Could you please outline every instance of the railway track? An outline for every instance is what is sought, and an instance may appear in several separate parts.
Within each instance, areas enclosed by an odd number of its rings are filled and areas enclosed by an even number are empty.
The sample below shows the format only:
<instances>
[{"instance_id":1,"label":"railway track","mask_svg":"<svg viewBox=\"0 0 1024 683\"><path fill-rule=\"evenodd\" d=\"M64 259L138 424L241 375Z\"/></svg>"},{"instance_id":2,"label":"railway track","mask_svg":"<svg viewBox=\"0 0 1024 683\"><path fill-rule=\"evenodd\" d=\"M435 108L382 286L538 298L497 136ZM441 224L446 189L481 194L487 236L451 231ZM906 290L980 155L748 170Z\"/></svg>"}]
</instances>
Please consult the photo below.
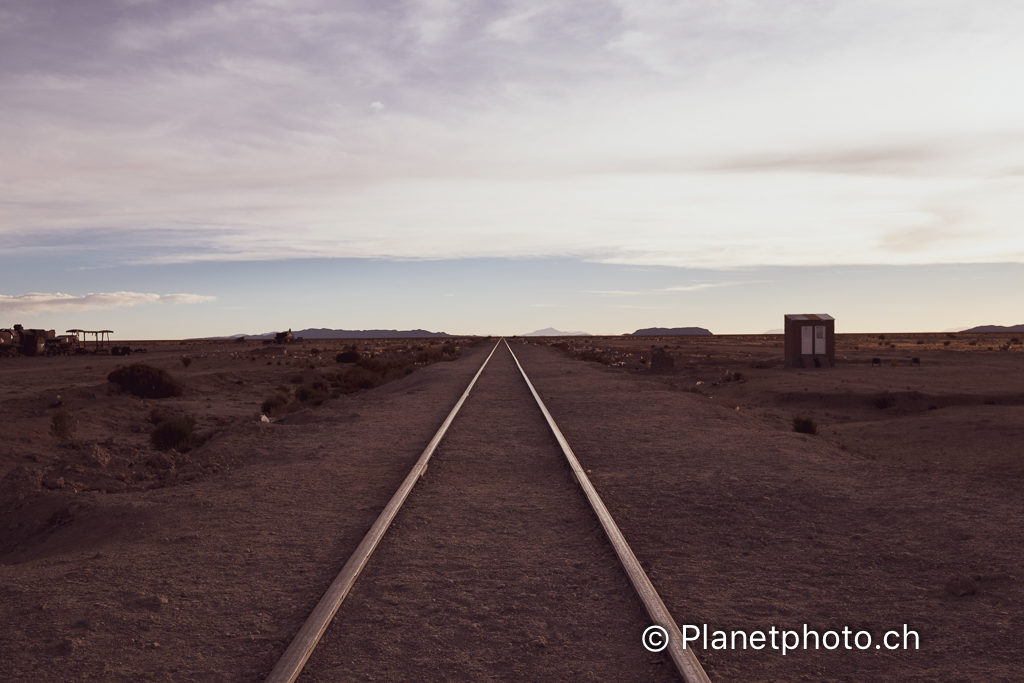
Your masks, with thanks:
<instances>
[{"instance_id":1,"label":"railway track","mask_svg":"<svg viewBox=\"0 0 1024 683\"><path fill-rule=\"evenodd\" d=\"M352 680L360 662L379 661L390 679L402 680L387 668L402 660L418 672L407 680L449 679L456 671L468 680L513 678L529 680L676 680L697 683L709 680L691 650L683 648L679 630L507 342L497 343L396 493L310 615L268 677L267 683L292 683L306 668L302 680ZM665 629L677 676L643 649L639 638L643 629L653 623ZM427 467L439 449L443 455L426 478ZM410 530L384 537L392 524ZM343 615L328 629L349 593ZM458 429L448 430L464 406ZM351 591L365 569L359 591ZM417 496L409 496L418 481Z\"/></svg>"}]
</instances>

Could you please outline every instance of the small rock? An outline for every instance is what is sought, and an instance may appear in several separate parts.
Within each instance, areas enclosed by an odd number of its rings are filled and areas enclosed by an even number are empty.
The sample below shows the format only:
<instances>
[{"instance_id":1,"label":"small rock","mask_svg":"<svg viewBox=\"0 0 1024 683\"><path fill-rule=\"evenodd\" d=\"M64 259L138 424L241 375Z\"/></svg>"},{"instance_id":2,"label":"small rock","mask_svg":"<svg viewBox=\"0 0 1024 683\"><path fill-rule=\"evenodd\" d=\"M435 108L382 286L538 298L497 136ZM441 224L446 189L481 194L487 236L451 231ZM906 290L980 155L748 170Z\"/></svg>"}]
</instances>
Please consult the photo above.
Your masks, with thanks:
<instances>
[{"instance_id":1,"label":"small rock","mask_svg":"<svg viewBox=\"0 0 1024 683\"><path fill-rule=\"evenodd\" d=\"M169 470L175 466L175 459L168 453L164 452L151 456L148 460L148 464L152 467L159 470Z\"/></svg>"},{"instance_id":2,"label":"small rock","mask_svg":"<svg viewBox=\"0 0 1024 683\"><path fill-rule=\"evenodd\" d=\"M945 591L950 594L956 596L963 596L976 594L978 591L978 585L972 577L965 575L951 577L945 586Z\"/></svg>"},{"instance_id":3,"label":"small rock","mask_svg":"<svg viewBox=\"0 0 1024 683\"><path fill-rule=\"evenodd\" d=\"M103 448L96 444L86 455L86 458L89 463L99 468L105 468L111 463L111 454Z\"/></svg>"},{"instance_id":4,"label":"small rock","mask_svg":"<svg viewBox=\"0 0 1024 683\"><path fill-rule=\"evenodd\" d=\"M56 654L60 656L69 656L73 654L78 647L83 643L82 639L63 639L55 648Z\"/></svg>"},{"instance_id":5,"label":"small rock","mask_svg":"<svg viewBox=\"0 0 1024 683\"><path fill-rule=\"evenodd\" d=\"M140 605L155 611L159 610L169 602L167 597L160 595L150 595L144 597L139 600Z\"/></svg>"}]
</instances>

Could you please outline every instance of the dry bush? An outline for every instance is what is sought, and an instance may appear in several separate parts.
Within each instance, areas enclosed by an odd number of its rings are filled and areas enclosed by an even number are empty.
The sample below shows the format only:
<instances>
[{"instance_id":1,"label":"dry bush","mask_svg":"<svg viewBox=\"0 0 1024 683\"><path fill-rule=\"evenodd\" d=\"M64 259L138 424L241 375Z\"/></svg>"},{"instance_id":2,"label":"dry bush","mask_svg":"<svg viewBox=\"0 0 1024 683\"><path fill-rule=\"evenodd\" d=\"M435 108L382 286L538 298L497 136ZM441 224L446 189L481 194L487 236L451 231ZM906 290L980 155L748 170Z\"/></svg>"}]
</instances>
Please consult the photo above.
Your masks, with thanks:
<instances>
[{"instance_id":1,"label":"dry bush","mask_svg":"<svg viewBox=\"0 0 1024 683\"><path fill-rule=\"evenodd\" d=\"M262 402L260 409L263 414L270 416L277 416L283 413L288 403L288 396L283 396L279 393L276 393Z\"/></svg>"},{"instance_id":2,"label":"dry bush","mask_svg":"<svg viewBox=\"0 0 1024 683\"><path fill-rule=\"evenodd\" d=\"M165 398L182 395L183 387L165 370L142 363L136 363L125 367L118 368L108 374L108 381L115 383L137 396L144 398Z\"/></svg>"},{"instance_id":3,"label":"dry bush","mask_svg":"<svg viewBox=\"0 0 1024 683\"><path fill-rule=\"evenodd\" d=\"M872 398L872 404L879 409L886 409L895 406L896 402L895 398L887 391L883 391Z\"/></svg>"},{"instance_id":4,"label":"dry bush","mask_svg":"<svg viewBox=\"0 0 1024 683\"><path fill-rule=\"evenodd\" d=\"M326 385L322 383L318 383L322 386L322 390L313 385L302 385L296 388L295 393L295 398L297 402L317 406L321 405L327 398Z\"/></svg>"},{"instance_id":5,"label":"dry bush","mask_svg":"<svg viewBox=\"0 0 1024 683\"><path fill-rule=\"evenodd\" d=\"M185 453L202 444L206 440L194 431L195 419L191 414L169 419L162 421L151 434L150 439L153 445L160 450L174 449L181 453Z\"/></svg>"},{"instance_id":6,"label":"dry bush","mask_svg":"<svg viewBox=\"0 0 1024 683\"><path fill-rule=\"evenodd\" d=\"M72 441L77 429L77 422L66 408L62 407L53 413L49 433L63 443Z\"/></svg>"},{"instance_id":7,"label":"dry bush","mask_svg":"<svg viewBox=\"0 0 1024 683\"><path fill-rule=\"evenodd\" d=\"M359 361L360 355L354 347L350 347L340 352L336 355L336 362L341 363L355 363Z\"/></svg>"}]
</instances>

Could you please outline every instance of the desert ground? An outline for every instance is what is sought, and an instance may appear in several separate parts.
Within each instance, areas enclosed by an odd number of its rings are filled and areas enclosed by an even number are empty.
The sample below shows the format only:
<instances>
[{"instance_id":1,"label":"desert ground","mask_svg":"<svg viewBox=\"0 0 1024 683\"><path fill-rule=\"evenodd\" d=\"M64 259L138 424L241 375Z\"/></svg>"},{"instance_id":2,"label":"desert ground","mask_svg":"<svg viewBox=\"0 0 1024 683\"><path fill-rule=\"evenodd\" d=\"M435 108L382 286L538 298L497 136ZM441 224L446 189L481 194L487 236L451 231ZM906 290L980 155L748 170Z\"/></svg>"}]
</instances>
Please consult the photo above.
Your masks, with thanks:
<instances>
[{"instance_id":1,"label":"desert ground","mask_svg":"<svg viewBox=\"0 0 1024 683\"><path fill-rule=\"evenodd\" d=\"M781 335L508 340L678 622L725 630L801 629L870 631L878 643L885 630L916 630L920 649L759 650L695 648L712 681L1015 680L1023 634L1024 504L1024 353L1014 335L838 334L836 368L784 369ZM354 342L316 340L277 349L254 342L133 342L145 355L0 359L5 396L0 402L0 612L8 627L0 638L5 681L256 681L266 675L476 372L496 340L457 340L360 340L357 351L398 367L373 388L353 388L335 355ZM668 657L641 649L644 616L567 472L503 346L492 359L440 449L299 680L674 680ZM108 372L138 360L166 370L184 387L179 396L144 400L107 381ZM196 438L187 449L158 450L150 440L158 422L182 416L194 417ZM673 359L671 370L649 370L653 346ZM74 433L50 433L59 410L71 415ZM793 432L795 416L813 422L818 434Z\"/></svg>"}]
</instances>

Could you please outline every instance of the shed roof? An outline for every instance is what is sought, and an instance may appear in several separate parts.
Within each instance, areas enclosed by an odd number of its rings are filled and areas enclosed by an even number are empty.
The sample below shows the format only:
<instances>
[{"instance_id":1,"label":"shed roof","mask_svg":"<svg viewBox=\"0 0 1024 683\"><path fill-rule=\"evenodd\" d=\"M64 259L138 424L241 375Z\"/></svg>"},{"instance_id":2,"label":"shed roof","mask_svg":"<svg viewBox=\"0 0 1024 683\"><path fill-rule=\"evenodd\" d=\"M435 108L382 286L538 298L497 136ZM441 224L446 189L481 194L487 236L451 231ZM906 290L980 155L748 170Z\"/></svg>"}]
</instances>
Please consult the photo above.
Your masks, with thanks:
<instances>
[{"instance_id":1,"label":"shed roof","mask_svg":"<svg viewBox=\"0 0 1024 683\"><path fill-rule=\"evenodd\" d=\"M827 314L785 314L785 320L804 321L834 321L833 317Z\"/></svg>"}]
</instances>

